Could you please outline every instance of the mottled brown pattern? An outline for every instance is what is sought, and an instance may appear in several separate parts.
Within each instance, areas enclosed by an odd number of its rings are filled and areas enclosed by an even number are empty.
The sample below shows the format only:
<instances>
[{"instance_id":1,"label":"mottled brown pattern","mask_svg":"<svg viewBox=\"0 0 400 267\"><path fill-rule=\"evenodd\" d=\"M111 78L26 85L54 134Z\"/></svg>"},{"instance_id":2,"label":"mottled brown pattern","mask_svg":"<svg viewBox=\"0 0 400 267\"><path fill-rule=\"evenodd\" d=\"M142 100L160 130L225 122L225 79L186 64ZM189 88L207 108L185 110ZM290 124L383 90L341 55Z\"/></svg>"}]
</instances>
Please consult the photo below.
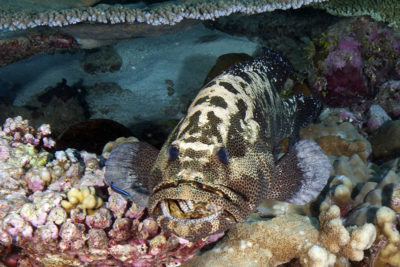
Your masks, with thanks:
<instances>
[{"instance_id":1,"label":"mottled brown pattern","mask_svg":"<svg viewBox=\"0 0 400 267\"><path fill-rule=\"evenodd\" d=\"M257 206L274 184L275 164L272 149L278 145L280 140L293 133L296 117L296 101L288 102L281 99L278 92L286 79L290 68L289 64L275 52L268 51L265 56L248 63L235 66L213 80L202 89L189 108L187 115L174 130L174 134L164 145L152 170L152 180L160 182L153 187L149 202L149 209L160 225L166 230L188 239L198 239L211 234L224 231L236 223L244 220ZM179 156L168 161L168 148L171 144L179 150Z\"/></svg>"}]
</instances>

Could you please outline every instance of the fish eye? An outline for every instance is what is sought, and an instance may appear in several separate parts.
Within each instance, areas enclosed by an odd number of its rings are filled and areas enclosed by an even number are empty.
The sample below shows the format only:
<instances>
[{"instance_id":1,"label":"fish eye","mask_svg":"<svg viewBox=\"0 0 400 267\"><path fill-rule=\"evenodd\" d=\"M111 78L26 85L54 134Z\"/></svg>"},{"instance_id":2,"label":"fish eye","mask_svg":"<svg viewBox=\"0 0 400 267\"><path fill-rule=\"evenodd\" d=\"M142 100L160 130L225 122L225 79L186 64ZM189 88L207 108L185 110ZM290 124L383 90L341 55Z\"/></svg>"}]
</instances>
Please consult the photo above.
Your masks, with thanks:
<instances>
[{"instance_id":1,"label":"fish eye","mask_svg":"<svg viewBox=\"0 0 400 267\"><path fill-rule=\"evenodd\" d=\"M226 148L223 147L221 148L217 151L217 154L219 161L225 164L226 164L230 161L229 160L228 154Z\"/></svg>"},{"instance_id":2,"label":"fish eye","mask_svg":"<svg viewBox=\"0 0 400 267\"><path fill-rule=\"evenodd\" d=\"M169 146L168 147L167 151L168 159L169 161L173 161L176 160L179 154L179 151L177 147L171 145Z\"/></svg>"}]
</instances>

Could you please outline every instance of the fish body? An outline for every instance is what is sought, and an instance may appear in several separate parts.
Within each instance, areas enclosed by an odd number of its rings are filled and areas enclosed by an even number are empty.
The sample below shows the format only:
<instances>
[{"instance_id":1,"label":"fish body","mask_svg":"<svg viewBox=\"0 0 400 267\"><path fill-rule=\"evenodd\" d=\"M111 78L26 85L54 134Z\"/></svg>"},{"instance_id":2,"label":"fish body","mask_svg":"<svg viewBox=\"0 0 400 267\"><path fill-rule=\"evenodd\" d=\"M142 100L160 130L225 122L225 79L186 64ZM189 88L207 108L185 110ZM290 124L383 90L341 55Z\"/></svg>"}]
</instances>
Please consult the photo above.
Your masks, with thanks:
<instances>
[{"instance_id":1,"label":"fish body","mask_svg":"<svg viewBox=\"0 0 400 267\"><path fill-rule=\"evenodd\" d=\"M296 140L300 128L315 120L320 114L322 107L319 101L307 96L297 95L287 99L282 99L279 94L285 83L291 70L291 64L277 52L265 48L261 56L249 62L236 65L218 76L202 88L191 104L186 115L179 123L167 139L157 157L145 164L145 170L134 169L140 164L136 160L149 154L155 155L154 149L145 145L132 143L120 152L112 152L107 166L106 179L110 185L123 190L135 199L136 192L132 188L146 188L150 194L147 207L162 228L184 238L193 240L226 230L233 225L244 220L258 205L265 197L300 204L307 202L317 195L325 184L329 176L329 161L316 144L310 141L293 145L290 151L277 162L275 153L281 140L289 136ZM127 169L117 174L117 156L132 150L132 146L136 147L132 157L128 157ZM133 173L134 179L123 179L127 172Z\"/></svg>"}]
</instances>

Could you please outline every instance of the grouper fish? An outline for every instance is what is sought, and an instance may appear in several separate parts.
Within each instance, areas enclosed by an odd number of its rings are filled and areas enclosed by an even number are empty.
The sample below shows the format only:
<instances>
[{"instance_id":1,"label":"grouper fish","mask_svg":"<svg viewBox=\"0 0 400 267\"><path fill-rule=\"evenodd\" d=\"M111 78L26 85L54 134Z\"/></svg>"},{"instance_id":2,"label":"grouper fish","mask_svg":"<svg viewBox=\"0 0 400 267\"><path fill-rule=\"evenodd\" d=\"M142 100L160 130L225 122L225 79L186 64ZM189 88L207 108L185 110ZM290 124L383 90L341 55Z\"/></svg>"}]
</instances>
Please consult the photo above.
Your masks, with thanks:
<instances>
[{"instance_id":1,"label":"grouper fish","mask_svg":"<svg viewBox=\"0 0 400 267\"><path fill-rule=\"evenodd\" d=\"M322 109L321 102L311 97L299 94L286 99L281 98L279 94L292 69L290 63L280 53L264 47L261 56L251 61L235 65L218 76L202 88L189 107L186 115L177 125L159 151L145 142L128 142L120 144L113 149L106 163L106 182L115 190L127 196L140 206L146 206L159 225L166 231L190 240L195 240L227 230L236 223L244 221L249 214L255 211L260 202L267 198L298 204L307 203L318 195L328 181L330 165L327 157L315 142L308 140L297 141L300 128L316 120ZM290 151L278 159L280 141L286 137L290 137Z\"/></svg>"}]
</instances>

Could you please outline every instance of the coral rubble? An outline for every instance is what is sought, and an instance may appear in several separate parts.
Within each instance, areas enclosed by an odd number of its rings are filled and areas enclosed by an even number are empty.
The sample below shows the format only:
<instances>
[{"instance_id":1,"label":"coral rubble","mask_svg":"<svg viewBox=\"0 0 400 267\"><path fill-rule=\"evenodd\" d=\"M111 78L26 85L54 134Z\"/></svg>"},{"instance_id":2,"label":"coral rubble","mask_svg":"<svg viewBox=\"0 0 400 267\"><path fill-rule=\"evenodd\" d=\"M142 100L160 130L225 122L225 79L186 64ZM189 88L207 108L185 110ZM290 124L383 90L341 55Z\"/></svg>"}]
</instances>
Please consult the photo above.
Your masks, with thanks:
<instances>
[{"instance_id":1,"label":"coral rubble","mask_svg":"<svg viewBox=\"0 0 400 267\"><path fill-rule=\"evenodd\" d=\"M16 266L80 266L84 265L121 266L176 266L192 257L203 246L216 240L220 235L212 236L193 243L162 231L144 209L140 209L133 203L124 199L121 195L109 190L104 182L104 170L101 166L104 158L91 153L69 149L53 153L45 152L46 148L54 146L54 141L49 138L50 130L49 125L43 125L36 130L29 126L28 121L19 117L7 119L0 131L0 251L2 251L2 262Z\"/></svg>"}]
</instances>

